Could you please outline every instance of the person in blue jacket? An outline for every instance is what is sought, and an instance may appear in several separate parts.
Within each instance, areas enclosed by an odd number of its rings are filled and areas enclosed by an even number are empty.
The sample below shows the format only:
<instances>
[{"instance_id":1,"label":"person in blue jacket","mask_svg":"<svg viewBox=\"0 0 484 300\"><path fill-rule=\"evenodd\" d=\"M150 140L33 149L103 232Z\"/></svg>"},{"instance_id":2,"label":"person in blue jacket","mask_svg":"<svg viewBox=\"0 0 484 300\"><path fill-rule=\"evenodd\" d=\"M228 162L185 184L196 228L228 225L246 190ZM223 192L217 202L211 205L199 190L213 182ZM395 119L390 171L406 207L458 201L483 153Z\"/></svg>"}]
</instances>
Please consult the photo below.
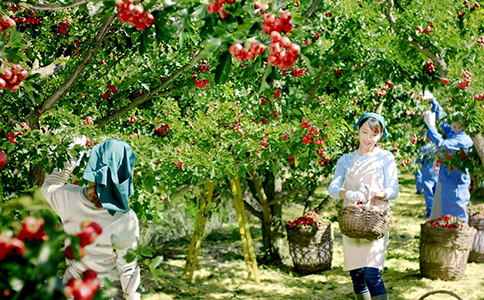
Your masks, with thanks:
<instances>
[{"instance_id":1,"label":"person in blue jacket","mask_svg":"<svg viewBox=\"0 0 484 300\"><path fill-rule=\"evenodd\" d=\"M423 186L422 172L420 168L419 167L414 173L416 188L416 193L418 194L422 194ZM416 162L419 163L419 161Z\"/></svg>"},{"instance_id":2,"label":"person in blue jacket","mask_svg":"<svg viewBox=\"0 0 484 300\"><path fill-rule=\"evenodd\" d=\"M469 186L471 181L468 170L460 170L456 167L447 167L442 163L440 166L437 189L441 189L435 193L441 195L441 211L439 216L449 214L458 218L466 223L468 222L467 206L470 200ZM424 94L424 99L430 99L429 102L432 106L431 111L427 111L424 115L424 121L428 127L427 134L436 147L446 155L460 155L460 151L469 152L473 145L472 139L463 130L466 122L461 121L455 121L448 125L446 118L441 124L441 128L446 136L445 140L437 130L436 125L436 120L446 116L445 112L431 93L426 92L427 98Z\"/></svg>"},{"instance_id":3,"label":"person in blue jacket","mask_svg":"<svg viewBox=\"0 0 484 300\"><path fill-rule=\"evenodd\" d=\"M429 136L427 136L427 144L420 149L419 158L418 162L422 165L420 169L423 191L424 196L426 205L426 214L422 217L426 218L430 217L432 209L434 199L434 195L436 190L438 175L435 169L436 165L435 154L435 146L430 140Z\"/></svg>"}]
</instances>

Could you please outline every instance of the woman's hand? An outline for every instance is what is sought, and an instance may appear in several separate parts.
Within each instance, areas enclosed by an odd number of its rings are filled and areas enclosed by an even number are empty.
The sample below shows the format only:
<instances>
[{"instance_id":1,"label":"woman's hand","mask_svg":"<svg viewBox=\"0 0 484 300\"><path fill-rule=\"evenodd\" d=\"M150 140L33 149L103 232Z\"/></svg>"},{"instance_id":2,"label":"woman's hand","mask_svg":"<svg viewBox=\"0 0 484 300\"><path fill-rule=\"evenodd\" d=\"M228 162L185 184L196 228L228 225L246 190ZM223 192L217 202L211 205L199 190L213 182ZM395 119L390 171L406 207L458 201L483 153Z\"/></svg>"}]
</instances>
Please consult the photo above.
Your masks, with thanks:
<instances>
[{"instance_id":1,"label":"woman's hand","mask_svg":"<svg viewBox=\"0 0 484 300\"><path fill-rule=\"evenodd\" d=\"M385 191L381 191L383 192L375 193L374 194L372 198L373 199L382 200L386 198L386 194Z\"/></svg>"}]
</instances>

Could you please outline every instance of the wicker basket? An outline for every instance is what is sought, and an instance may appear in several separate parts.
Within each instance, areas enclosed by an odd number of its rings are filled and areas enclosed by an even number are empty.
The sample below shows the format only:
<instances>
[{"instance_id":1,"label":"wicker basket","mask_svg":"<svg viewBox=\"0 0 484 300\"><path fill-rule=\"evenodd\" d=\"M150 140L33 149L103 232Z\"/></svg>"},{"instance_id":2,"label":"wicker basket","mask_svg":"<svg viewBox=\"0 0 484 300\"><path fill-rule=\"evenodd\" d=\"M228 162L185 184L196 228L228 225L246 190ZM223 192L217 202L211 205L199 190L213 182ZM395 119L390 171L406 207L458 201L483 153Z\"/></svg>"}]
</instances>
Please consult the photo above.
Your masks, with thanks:
<instances>
[{"instance_id":1,"label":"wicker basket","mask_svg":"<svg viewBox=\"0 0 484 300\"><path fill-rule=\"evenodd\" d=\"M362 238L370 240L378 239L384 236L389 231L391 220L390 212L380 213L371 210L371 207L363 205L350 205L341 208L338 213L338 220L341 233L350 238Z\"/></svg>"},{"instance_id":2,"label":"wicker basket","mask_svg":"<svg viewBox=\"0 0 484 300\"><path fill-rule=\"evenodd\" d=\"M469 217L469 225L476 228L477 232L474 241L469 257L469 262L484 263L484 216Z\"/></svg>"},{"instance_id":3,"label":"wicker basket","mask_svg":"<svg viewBox=\"0 0 484 300\"><path fill-rule=\"evenodd\" d=\"M310 230L292 226L287 226L287 236L289 244L289 249L294 265L295 271L301 274L311 274L330 269L331 267L333 248L333 234L331 224L316 228Z\"/></svg>"},{"instance_id":4,"label":"wicker basket","mask_svg":"<svg viewBox=\"0 0 484 300\"><path fill-rule=\"evenodd\" d=\"M420 249L420 256L419 258L421 275L432 279L455 280L461 279L464 274L472 244L477 230L471 227L467 230L461 230L436 227L425 224L421 224Z\"/></svg>"}]
</instances>

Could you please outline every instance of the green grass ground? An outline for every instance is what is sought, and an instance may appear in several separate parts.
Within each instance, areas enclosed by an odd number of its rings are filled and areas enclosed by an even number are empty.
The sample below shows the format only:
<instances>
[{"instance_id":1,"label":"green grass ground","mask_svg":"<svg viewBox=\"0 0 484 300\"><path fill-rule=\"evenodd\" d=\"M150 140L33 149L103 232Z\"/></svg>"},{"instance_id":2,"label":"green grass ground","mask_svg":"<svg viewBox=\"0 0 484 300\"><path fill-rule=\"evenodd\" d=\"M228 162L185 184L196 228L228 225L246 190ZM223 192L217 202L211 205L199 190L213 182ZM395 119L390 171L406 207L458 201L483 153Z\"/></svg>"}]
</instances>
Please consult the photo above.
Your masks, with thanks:
<instances>
[{"instance_id":1,"label":"green grass ground","mask_svg":"<svg viewBox=\"0 0 484 300\"><path fill-rule=\"evenodd\" d=\"M146 292L141 299L150 300L175 299L304 299L310 300L321 299L335 300L342 299L353 299L351 281L348 272L342 271L343 256L342 249L342 238L336 221L333 226L335 236L333 253L332 268L318 274L302 276L292 271L290 267L270 267L259 265L261 284L256 284L247 278L247 271L242 254L242 249L235 223L219 232L212 232L203 240L193 284L187 284L187 278L182 275L189 246L189 240L183 240L171 243L163 248L164 262L160 267L162 271L160 277L156 279L152 278L148 272L143 273ZM457 281L430 280L419 275L419 244L420 224L425 221L417 217L422 214L425 206L423 196L416 194L412 174L402 174L399 179L400 183L400 195L392 204L393 220L390 235L390 242L383 276L390 300L416 300L429 291L440 290L452 291L465 300L484 300L484 265L468 263L464 279ZM252 233L257 251L260 245L260 235L255 218L251 218ZM285 211L284 219L290 219L294 215L302 211L302 206L293 204ZM424 298L428 300L456 299L453 295L437 294Z\"/></svg>"}]
</instances>

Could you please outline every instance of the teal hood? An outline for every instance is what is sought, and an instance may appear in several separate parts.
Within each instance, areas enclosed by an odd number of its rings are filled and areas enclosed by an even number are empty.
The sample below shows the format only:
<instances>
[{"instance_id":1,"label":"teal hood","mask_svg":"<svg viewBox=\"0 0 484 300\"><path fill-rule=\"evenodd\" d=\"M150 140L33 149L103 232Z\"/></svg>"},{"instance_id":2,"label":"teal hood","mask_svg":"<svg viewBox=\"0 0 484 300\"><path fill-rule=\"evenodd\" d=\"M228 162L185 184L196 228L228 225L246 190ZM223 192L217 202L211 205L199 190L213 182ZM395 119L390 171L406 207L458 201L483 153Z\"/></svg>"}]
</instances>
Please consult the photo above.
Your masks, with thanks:
<instances>
[{"instance_id":1,"label":"teal hood","mask_svg":"<svg viewBox=\"0 0 484 300\"><path fill-rule=\"evenodd\" d=\"M357 130L358 127L362 121L366 119L371 117L377 119L381 124L383 129L383 133L382 138L386 138L388 136L388 132L386 128L386 122L384 117L378 114L374 113L364 113L358 120L354 125L354 129Z\"/></svg>"},{"instance_id":2,"label":"teal hood","mask_svg":"<svg viewBox=\"0 0 484 300\"><path fill-rule=\"evenodd\" d=\"M119 139L113 139L107 140L96 146L92 150L83 175L83 179L97 183L97 193L103 207L113 216L117 211L124 213L130 211L128 198L134 193L134 188L132 174L136 159L135 155L131 147L125 142Z\"/></svg>"}]
</instances>

